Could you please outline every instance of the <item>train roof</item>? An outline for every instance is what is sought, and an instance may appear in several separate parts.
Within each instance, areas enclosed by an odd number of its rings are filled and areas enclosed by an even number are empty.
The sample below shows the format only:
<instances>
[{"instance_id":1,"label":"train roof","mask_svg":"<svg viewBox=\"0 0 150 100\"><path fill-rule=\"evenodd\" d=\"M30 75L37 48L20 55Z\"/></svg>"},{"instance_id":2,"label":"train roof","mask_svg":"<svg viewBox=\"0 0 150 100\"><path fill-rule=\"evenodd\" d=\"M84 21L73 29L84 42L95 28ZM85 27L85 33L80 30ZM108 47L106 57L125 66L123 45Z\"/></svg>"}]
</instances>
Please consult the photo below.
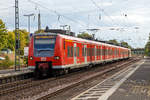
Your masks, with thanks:
<instances>
[{"instance_id":1,"label":"train roof","mask_svg":"<svg viewBox=\"0 0 150 100\"><path fill-rule=\"evenodd\" d=\"M99 44L104 45L111 46L124 49L130 49L128 48L118 46L105 43L99 42L97 41L84 39L70 36L59 34L58 35L66 39L69 39L77 41L81 41L86 43L90 43L88 42L95 44Z\"/></svg>"},{"instance_id":2,"label":"train roof","mask_svg":"<svg viewBox=\"0 0 150 100\"><path fill-rule=\"evenodd\" d=\"M41 35L58 35L62 37L62 38L69 39L77 41L80 41L85 43L89 43L89 42L93 44L99 44L104 45L111 46L119 48L131 50L128 48L123 47L110 44L96 41L92 40L89 40L76 37L72 36L65 35L57 33L40 33L38 34L34 34L34 36Z\"/></svg>"}]
</instances>

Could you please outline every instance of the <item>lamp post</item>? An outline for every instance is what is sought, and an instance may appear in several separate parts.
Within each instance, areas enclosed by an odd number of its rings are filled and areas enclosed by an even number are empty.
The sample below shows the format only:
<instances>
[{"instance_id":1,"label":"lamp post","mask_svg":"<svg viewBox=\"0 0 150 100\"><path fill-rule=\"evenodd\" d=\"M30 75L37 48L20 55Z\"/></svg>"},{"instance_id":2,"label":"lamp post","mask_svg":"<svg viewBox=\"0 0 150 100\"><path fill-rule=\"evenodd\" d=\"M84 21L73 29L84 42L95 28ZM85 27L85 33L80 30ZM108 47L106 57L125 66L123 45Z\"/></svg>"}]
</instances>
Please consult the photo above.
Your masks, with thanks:
<instances>
[{"instance_id":1,"label":"lamp post","mask_svg":"<svg viewBox=\"0 0 150 100\"><path fill-rule=\"evenodd\" d=\"M24 15L24 16L28 17L28 31L30 34L30 17L35 15L33 14L33 12L32 14Z\"/></svg>"}]
</instances>

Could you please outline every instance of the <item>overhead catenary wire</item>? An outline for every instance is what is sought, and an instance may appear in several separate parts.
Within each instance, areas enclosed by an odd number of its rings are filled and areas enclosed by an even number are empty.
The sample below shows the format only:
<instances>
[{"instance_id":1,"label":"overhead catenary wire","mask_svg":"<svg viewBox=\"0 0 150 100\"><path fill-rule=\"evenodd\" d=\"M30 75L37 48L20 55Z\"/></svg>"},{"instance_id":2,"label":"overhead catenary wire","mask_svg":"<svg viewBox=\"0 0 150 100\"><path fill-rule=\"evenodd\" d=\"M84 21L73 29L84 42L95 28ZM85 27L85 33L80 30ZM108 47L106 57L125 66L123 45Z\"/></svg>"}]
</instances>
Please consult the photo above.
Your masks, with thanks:
<instances>
[{"instance_id":1,"label":"overhead catenary wire","mask_svg":"<svg viewBox=\"0 0 150 100\"><path fill-rule=\"evenodd\" d=\"M109 13L108 15L104 10L105 9L102 9L99 5L95 4L97 3L93 0L90 1L94 4L92 5L95 5L96 9L97 7L102 13L103 11L103 15L104 13L111 21L114 26L115 24L115 23L114 19L110 16L109 17ZM120 26L119 23L118 25Z\"/></svg>"},{"instance_id":2,"label":"overhead catenary wire","mask_svg":"<svg viewBox=\"0 0 150 100\"><path fill-rule=\"evenodd\" d=\"M53 10L38 3L31 0L28 0L29 2L39 6L42 8L43 8L53 13L54 13L58 16L60 16L73 22L80 24L82 26L86 26L86 24L81 23L81 22L71 18L62 14L61 14L55 10Z\"/></svg>"},{"instance_id":3,"label":"overhead catenary wire","mask_svg":"<svg viewBox=\"0 0 150 100\"><path fill-rule=\"evenodd\" d=\"M10 7L0 8L0 13L4 13L8 11L6 10L10 10L11 8L15 8L15 6L8 6Z\"/></svg>"},{"instance_id":4,"label":"overhead catenary wire","mask_svg":"<svg viewBox=\"0 0 150 100\"><path fill-rule=\"evenodd\" d=\"M6 10L14 7L16 6L8 6L10 7L0 8L0 10Z\"/></svg>"}]
</instances>

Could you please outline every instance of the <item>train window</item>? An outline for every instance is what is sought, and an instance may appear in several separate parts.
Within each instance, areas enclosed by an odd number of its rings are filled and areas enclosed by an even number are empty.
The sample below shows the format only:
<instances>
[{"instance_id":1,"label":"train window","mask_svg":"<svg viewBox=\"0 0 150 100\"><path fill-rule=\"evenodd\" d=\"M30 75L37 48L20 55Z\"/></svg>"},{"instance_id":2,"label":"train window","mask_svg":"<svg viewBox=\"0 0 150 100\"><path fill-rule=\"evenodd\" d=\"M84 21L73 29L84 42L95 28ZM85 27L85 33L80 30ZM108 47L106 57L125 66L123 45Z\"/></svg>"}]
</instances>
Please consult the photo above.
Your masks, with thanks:
<instances>
[{"instance_id":1,"label":"train window","mask_svg":"<svg viewBox=\"0 0 150 100\"><path fill-rule=\"evenodd\" d=\"M98 48L96 48L96 54L98 57Z\"/></svg>"},{"instance_id":2,"label":"train window","mask_svg":"<svg viewBox=\"0 0 150 100\"><path fill-rule=\"evenodd\" d=\"M56 38L41 38L45 36L36 36L34 39L34 56L39 57L50 57L54 55L54 51Z\"/></svg>"},{"instance_id":3,"label":"train window","mask_svg":"<svg viewBox=\"0 0 150 100\"><path fill-rule=\"evenodd\" d=\"M105 50L104 53L105 51L105 55L107 55L107 48L103 49Z\"/></svg>"},{"instance_id":4,"label":"train window","mask_svg":"<svg viewBox=\"0 0 150 100\"><path fill-rule=\"evenodd\" d=\"M93 48L93 56L95 56L95 48Z\"/></svg>"},{"instance_id":5,"label":"train window","mask_svg":"<svg viewBox=\"0 0 150 100\"><path fill-rule=\"evenodd\" d=\"M79 58L79 47L77 47L77 55Z\"/></svg>"},{"instance_id":6,"label":"train window","mask_svg":"<svg viewBox=\"0 0 150 100\"><path fill-rule=\"evenodd\" d=\"M105 55L105 49L103 47L103 55Z\"/></svg>"},{"instance_id":7,"label":"train window","mask_svg":"<svg viewBox=\"0 0 150 100\"><path fill-rule=\"evenodd\" d=\"M112 56L112 49L110 49L111 52L110 52Z\"/></svg>"},{"instance_id":8,"label":"train window","mask_svg":"<svg viewBox=\"0 0 150 100\"><path fill-rule=\"evenodd\" d=\"M84 56L84 46L82 49L82 56Z\"/></svg>"},{"instance_id":9,"label":"train window","mask_svg":"<svg viewBox=\"0 0 150 100\"><path fill-rule=\"evenodd\" d=\"M87 48L87 57L89 54L89 48Z\"/></svg>"},{"instance_id":10,"label":"train window","mask_svg":"<svg viewBox=\"0 0 150 100\"><path fill-rule=\"evenodd\" d=\"M92 57L93 53L93 51L92 53L93 49L91 47L90 54Z\"/></svg>"},{"instance_id":11,"label":"train window","mask_svg":"<svg viewBox=\"0 0 150 100\"><path fill-rule=\"evenodd\" d=\"M93 55L92 50L92 48L90 48L90 56L92 56Z\"/></svg>"},{"instance_id":12,"label":"train window","mask_svg":"<svg viewBox=\"0 0 150 100\"><path fill-rule=\"evenodd\" d=\"M111 55L111 49L109 49L109 55Z\"/></svg>"},{"instance_id":13,"label":"train window","mask_svg":"<svg viewBox=\"0 0 150 100\"><path fill-rule=\"evenodd\" d=\"M68 46L67 49L67 56L69 57L73 57L73 47Z\"/></svg>"},{"instance_id":14,"label":"train window","mask_svg":"<svg viewBox=\"0 0 150 100\"><path fill-rule=\"evenodd\" d=\"M91 56L91 48L89 48L89 56Z\"/></svg>"},{"instance_id":15,"label":"train window","mask_svg":"<svg viewBox=\"0 0 150 100\"><path fill-rule=\"evenodd\" d=\"M118 48L116 51L116 55L118 56Z\"/></svg>"},{"instance_id":16,"label":"train window","mask_svg":"<svg viewBox=\"0 0 150 100\"><path fill-rule=\"evenodd\" d=\"M90 56L90 48L88 48L88 56Z\"/></svg>"},{"instance_id":17,"label":"train window","mask_svg":"<svg viewBox=\"0 0 150 100\"><path fill-rule=\"evenodd\" d=\"M70 47L68 45L67 50L67 56L70 57Z\"/></svg>"},{"instance_id":18,"label":"train window","mask_svg":"<svg viewBox=\"0 0 150 100\"><path fill-rule=\"evenodd\" d=\"M94 56L94 48L92 48L92 56Z\"/></svg>"},{"instance_id":19,"label":"train window","mask_svg":"<svg viewBox=\"0 0 150 100\"><path fill-rule=\"evenodd\" d=\"M96 48L93 48L93 57L95 54L95 50L94 49Z\"/></svg>"},{"instance_id":20,"label":"train window","mask_svg":"<svg viewBox=\"0 0 150 100\"><path fill-rule=\"evenodd\" d=\"M73 57L73 47L69 47L71 48L71 57Z\"/></svg>"},{"instance_id":21,"label":"train window","mask_svg":"<svg viewBox=\"0 0 150 100\"><path fill-rule=\"evenodd\" d=\"M107 47L107 55L109 55L109 49Z\"/></svg>"},{"instance_id":22,"label":"train window","mask_svg":"<svg viewBox=\"0 0 150 100\"><path fill-rule=\"evenodd\" d=\"M104 47L103 51L103 55L106 55L105 52L106 49Z\"/></svg>"},{"instance_id":23,"label":"train window","mask_svg":"<svg viewBox=\"0 0 150 100\"><path fill-rule=\"evenodd\" d=\"M93 48L89 48L89 56L91 56L91 49Z\"/></svg>"},{"instance_id":24,"label":"train window","mask_svg":"<svg viewBox=\"0 0 150 100\"><path fill-rule=\"evenodd\" d=\"M100 55L102 55L102 49L100 49Z\"/></svg>"},{"instance_id":25,"label":"train window","mask_svg":"<svg viewBox=\"0 0 150 100\"><path fill-rule=\"evenodd\" d=\"M90 48L88 48L88 56L90 56Z\"/></svg>"},{"instance_id":26,"label":"train window","mask_svg":"<svg viewBox=\"0 0 150 100\"><path fill-rule=\"evenodd\" d=\"M100 49L98 47L98 57L100 54Z\"/></svg>"},{"instance_id":27,"label":"train window","mask_svg":"<svg viewBox=\"0 0 150 100\"><path fill-rule=\"evenodd\" d=\"M74 47L74 55L76 58L76 47Z\"/></svg>"},{"instance_id":28,"label":"train window","mask_svg":"<svg viewBox=\"0 0 150 100\"><path fill-rule=\"evenodd\" d=\"M64 41L64 50L65 48L65 39Z\"/></svg>"},{"instance_id":29,"label":"train window","mask_svg":"<svg viewBox=\"0 0 150 100\"><path fill-rule=\"evenodd\" d=\"M99 57L101 54L101 49L99 49Z\"/></svg>"},{"instance_id":30,"label":"train window","mask_svg":"<svg viewBox=\"0 0 150 100\"><path fill-rule=\"evenodd\" d=\"M99 49L98 47L97 56L99 56Z\"/></svg>"},{"instance_id":31,"label":"train window","mask_svg":"<svg viewBox=\"0 0 150 100\"><path fill-rule=\"evenodd\" d=\"M87 48L85 48L85 54L83 55L87 56Z\"/></svg>"},{"instance_id":32,"label":"train window","mask_svg":"<svg viewBox=\"0 0 150 100\"><path fill-rule=\"evenodd\" d=\"M104 48L104 55L107 55L107 50L108 49Z\"/></svg>"},{"instance_id":33,"label":"train window","mask_svg":"<svg viewBox=\"0 0 150 100\"><path fill-rule=\"evenodd\" d=\"M87 53L89 57L90 55L90 48L88 48L88 53Z\"/></svg>"}]
</instances>

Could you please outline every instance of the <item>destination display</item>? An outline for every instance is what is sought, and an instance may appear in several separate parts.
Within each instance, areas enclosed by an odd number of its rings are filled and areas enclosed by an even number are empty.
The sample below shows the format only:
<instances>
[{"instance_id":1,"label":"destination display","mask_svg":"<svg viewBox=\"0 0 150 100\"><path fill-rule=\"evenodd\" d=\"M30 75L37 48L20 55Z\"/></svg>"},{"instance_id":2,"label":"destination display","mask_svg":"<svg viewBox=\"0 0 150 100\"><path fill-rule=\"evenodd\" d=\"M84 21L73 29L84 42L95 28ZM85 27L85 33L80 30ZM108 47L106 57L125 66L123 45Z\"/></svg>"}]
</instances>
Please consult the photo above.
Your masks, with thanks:
<instances>
[{"instance_id":1,"label":"destination display","mask_svg":"<svg viewBox=\"0 0 150 100\"><path fill-rule=\"evenodd\" d=\"M49 38L55 38L55 36L50 35L48 36L35 36L36 39L40 39Z\"/></svg>"}]
</instances>

